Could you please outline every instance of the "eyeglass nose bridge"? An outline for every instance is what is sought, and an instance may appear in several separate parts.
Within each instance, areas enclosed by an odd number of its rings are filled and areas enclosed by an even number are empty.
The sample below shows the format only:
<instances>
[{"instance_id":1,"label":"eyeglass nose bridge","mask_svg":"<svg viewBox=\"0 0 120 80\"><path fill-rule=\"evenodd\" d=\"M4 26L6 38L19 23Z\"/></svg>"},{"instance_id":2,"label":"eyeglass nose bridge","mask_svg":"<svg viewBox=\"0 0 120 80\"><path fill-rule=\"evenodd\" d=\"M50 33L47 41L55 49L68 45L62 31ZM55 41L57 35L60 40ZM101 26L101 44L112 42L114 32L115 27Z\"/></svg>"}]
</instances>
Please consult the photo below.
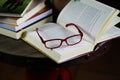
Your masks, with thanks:
<instances>
[{"instance_id":1,"label":"eyeglass nose bridge","mask_svg":"<svg viewBox=\"0 0 120 80\"><path fill-rule=\"evenodd\" d=\"M67 38L65 39L61 39L61 43L60 43L59 47L64 46L66 46L63 44L69 45L68 41L67 43Z\"/></svg>"},{"instance_id":2,"label":"eyeglass nose bridge","mask_svg":"<svg viewBox=\"0 0 120 80\"><path fill-rule=\"evenodd\" d=\"M68 43L67 39L71 38L69 36L68 38L62 39L60 45L60 46L64 46L63 42L64 43L68 45L68 46L72 46Z\"/></svg>"},{"instance_id":3,"label":"eyeglass nose bridge","mask_svg":"<svg viewBox=\"0 0 120 80\"><path fill-rule=\"evenodd\" d=\"M68 38L67 38L65 40L64 38L61 42L61 45L65 46L64 45L63 43L67 44L69 47L69 43L67 41Z\"/></svg>"},{"instance_id":4,"label":"eyeglass nose bridge","mask_svg":"<svg viewBox=\"0 0 120 80\"><path fill-rule=\"evenodd\" d=\"M67 42L67 39L69 38L64 38L66 39L61 39L60 45L55 48L57 48L65 46L65 44L69 46L71 45Z\"/></svg>"},{"instance_id":5,"label":"eyeglass nose bridge","mask_svg":"<svg viewBox=\"0 0 120 80\"><path fill-rule=\"evenodd\" d=\"M44 42L46 48L53 50L53 49L58 48L62 46L64 42L68 45L67 41L64 39L60 39L60 44L58 46L54 47L52 47L52 48L47 46L46 43L46 42L50 41L48 40Z\"/></svg>"}]
</instances>

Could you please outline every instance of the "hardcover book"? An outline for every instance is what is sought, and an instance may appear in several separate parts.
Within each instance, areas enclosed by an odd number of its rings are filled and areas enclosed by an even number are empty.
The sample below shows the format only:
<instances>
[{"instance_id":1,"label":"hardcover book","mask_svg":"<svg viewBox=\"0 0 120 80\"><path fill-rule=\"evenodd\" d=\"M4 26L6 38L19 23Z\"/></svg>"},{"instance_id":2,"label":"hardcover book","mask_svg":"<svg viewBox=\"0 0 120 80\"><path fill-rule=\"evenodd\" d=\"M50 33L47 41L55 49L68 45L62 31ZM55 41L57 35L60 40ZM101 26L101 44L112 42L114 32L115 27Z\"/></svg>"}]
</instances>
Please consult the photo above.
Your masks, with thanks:
<instances>
[{"instance_id":1,"label":"hardcover book","mask_svg":"<svg viewBox=\"0 0 120 80\"><path fill-rule=\"evenodd\" d=\"M95 46L98 44L102 42L108 41L114 38L119 37L120 37L120 29L114 25L120 22L120 18L117 15L119 14L119 10L116 9L112 7L97 1L93 0L75 0L77 1L71 0L64 8L60 13L57 19L57 22L55 23L47 23L35 29L30 31L26 31L23 36L22 39L29 44L35 48L43 54L47 56L51 59L57 63L62 63L70 60L76 58L76 57L85 55L92 51L94 51Z\"/></svg>"}]
</instances>

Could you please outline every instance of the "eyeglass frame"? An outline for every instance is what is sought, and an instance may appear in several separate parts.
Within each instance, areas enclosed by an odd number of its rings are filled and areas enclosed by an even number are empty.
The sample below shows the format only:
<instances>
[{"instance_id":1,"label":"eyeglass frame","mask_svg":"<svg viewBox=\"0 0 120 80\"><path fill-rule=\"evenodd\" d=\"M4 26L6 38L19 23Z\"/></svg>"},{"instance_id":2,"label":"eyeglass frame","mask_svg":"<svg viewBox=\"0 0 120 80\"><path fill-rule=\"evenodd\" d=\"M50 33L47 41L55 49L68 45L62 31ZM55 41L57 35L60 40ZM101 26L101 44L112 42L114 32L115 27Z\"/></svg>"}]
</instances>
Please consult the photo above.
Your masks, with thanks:
<instances>
[{"instance_id":1,"label":"eyeglass frame","mask_svg":"<svg viewBox=\"0 0 120 80\"><path fill-rule=\"evenodd\" d=\"M78 30L79 34L76 34L68 37L64 39L56 39L44 40L40 35L38 31L38 28L36 28L37 35L38 35L41 41L44 45L45 47L52 50L52 49L59 48L62 44L64 40L68 46L72 46L77 44L81 42L83 35L82 31L77 27L79 26L73 23L68 23L68 25L67 23L65 27L74 26L76 26L74 27ZM50 41L54 41L55 40L61 40L61 42L59 46L55 47L47 47L46 42ZM73 44L69 44L67 41L67 39L72 38L70 37L74 37L75 36L80 36L81 38L79 39L81 40Z\"/></svg>"}]
</instances>

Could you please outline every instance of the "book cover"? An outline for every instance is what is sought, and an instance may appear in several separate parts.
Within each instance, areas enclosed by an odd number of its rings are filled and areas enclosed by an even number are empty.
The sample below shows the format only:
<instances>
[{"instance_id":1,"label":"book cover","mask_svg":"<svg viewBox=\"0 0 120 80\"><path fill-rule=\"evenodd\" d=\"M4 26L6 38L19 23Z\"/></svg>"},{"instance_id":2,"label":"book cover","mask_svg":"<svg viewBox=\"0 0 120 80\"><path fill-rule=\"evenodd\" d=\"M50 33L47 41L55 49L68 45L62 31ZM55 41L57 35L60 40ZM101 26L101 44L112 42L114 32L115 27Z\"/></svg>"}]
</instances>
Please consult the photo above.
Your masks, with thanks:
<instances>
[{"instance_id":1,"label":"book cover","mask_svg":"<svg viewBox=\"0 0 120 80\"><path fill-rule=\"evenodd\" d=\"M32 2L32 0L0 0L0 16L11 16L9 15L17 16L21 17L22 15Z\"/></svg>"}]
</instances>

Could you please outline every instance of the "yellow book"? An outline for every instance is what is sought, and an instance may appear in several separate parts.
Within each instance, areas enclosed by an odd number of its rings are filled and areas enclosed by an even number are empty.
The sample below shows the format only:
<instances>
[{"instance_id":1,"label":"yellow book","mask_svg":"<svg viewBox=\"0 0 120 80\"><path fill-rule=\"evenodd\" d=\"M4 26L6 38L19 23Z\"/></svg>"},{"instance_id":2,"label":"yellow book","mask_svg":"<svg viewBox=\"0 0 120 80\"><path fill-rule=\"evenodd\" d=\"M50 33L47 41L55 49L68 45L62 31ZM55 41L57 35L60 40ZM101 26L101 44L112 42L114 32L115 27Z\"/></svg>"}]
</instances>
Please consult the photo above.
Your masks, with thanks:
<instances>
[{"instance_id":1,"label":"yellow book","mask_svg":"<svg viewBox=\"0 0 120 80\"><path fill-rule=\"evenodd\" d=\"M29 31L25 32L24 36L22 38L23 40L34 47L42 53L47 56L51 59L57 63L62 63L70 60L76 58L76 57L85 55L94 50L95 46L99 43L109 40L113 38L120 37L120 29L114 26L116 24L119 22L120 22L120 18L117 15L119 14L119 10L94 0L75 0L77 1L71 0L64 8L60 13L57 19L57 22L55 23L47 23L41 26L39 26L39 28Z\"/></svg>"}]
</instances>

